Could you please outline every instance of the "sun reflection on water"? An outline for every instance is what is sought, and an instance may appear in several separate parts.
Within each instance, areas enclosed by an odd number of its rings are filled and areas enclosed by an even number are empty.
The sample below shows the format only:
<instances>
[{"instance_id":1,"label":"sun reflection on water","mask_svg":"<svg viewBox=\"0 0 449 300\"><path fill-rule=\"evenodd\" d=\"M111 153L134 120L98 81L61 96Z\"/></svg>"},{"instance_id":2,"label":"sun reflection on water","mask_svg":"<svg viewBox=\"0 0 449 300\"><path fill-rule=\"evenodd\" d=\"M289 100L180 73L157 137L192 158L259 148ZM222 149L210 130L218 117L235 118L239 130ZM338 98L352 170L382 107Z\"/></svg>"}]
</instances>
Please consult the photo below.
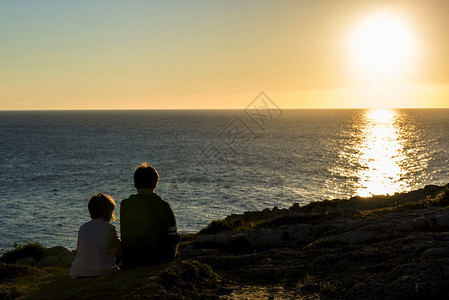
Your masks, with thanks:
<instances>
[{"instance_id":1,"label":"sun reflection on water","mask_svg":"<svg viewBox=\"0 0 449 300\"><path fill-rule=\"evenodd\" d=\"M364 116L364 121L361 127L361 137L360 144L355 146L358 151L358 162L360 166L357 176L359 178L356 188L356 194L360 196L366 196L384 194L392 194L405 188L405 183L401 180L402 176L405 172L400 164L403 158L403 143L401 142L400 127L397 125L398 113L391 110L372 110L366 112Z\"/></svg>"},{"instance_id":2,"label":"sun reflection on water","mask_svg":"<svg viewBox=\"0 0 449 300\"><path fill-rule=\"evenodd\" d=\"M411 111L397 110L369 110L367 111L357 111L348 113L336 123L333 130L329 132L329 139L326 145L329 164L329 178L326 182L326 187L331 198L344 198L356 195L364 196L393 194L419 188L427 182L432 182L434 174L428 172L427 169L430 163L437 163L440 167L448 161L440 158L437 162L434 157L438 154L439 140L432 134L428 134L428 124L418 119Z\"/></svg>"}]
</instances>

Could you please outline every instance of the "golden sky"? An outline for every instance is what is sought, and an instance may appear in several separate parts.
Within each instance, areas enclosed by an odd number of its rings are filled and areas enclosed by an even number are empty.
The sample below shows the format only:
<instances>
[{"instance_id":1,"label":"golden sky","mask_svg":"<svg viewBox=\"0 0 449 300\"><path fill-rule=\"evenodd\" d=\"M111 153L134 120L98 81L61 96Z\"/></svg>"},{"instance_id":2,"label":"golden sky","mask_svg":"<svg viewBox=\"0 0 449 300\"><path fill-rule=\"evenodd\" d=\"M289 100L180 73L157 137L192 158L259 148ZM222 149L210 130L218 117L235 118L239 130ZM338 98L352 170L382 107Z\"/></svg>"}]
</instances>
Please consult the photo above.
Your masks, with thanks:
<instances>
[{"instance_id":1,"label":"golden sky","mask_svg":"<svg viewBox=\"0 0 449 300\"><path fill-rule=\"evenodd\" d=\"M187 109L244 108L263 90L280 108L320 108L449 107L449 1L437 0L378 1L370 0L325 0L303 1L296 0L196 1L86 1L0 1L0 110L31 109Z\"/></svg>"}]
</instances>

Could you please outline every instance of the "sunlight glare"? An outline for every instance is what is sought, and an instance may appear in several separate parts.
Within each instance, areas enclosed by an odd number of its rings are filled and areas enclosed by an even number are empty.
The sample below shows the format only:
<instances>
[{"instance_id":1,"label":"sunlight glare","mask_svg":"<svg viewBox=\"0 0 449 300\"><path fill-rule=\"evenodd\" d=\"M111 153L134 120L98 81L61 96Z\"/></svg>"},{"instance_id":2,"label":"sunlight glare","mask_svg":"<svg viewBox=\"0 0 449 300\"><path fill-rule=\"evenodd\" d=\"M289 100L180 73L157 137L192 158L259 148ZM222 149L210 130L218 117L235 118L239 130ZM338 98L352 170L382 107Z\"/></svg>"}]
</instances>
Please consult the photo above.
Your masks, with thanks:
<instances>
[{"instance_id":1,"label":"sunlight glare","mask_svg":"<svg viewBox=\"0 0 449 300\"><path fill-rule=\"evenodd\" d=\"M396 16L385 14L377 14L370 17L363 21L352 33L349 40L349 46L351 58L357 66L358 69L373 77L384 76L396 76L405 73L412 61L416 50L416 46L414 38L408 25Z\"/></svg>"},{"instance_id":2,"label":"sunlight glare","mask_svg":"<svg viewBox=\"0 0 449 300\"><path fill-rule=\"evenodd\" d=\"M385 123L392 119L393 118L395 114L393 111L386 109L378 109L374 110L371 110L366 113L366 118L372 122L379 123Z\"/></svg>"},{"instance_id":3,"label":"sunlight glare","mask_svg":"<svg viewBox=\"0 0 449 300\"><path fill-rule=\"evenodd\" d=\"M404 188L401 182L401 174L404 173L400 165L402 156L401 151L403 147L395 123L398 113L390 110L370 110L365 114L366 122L363 131L364 138L358 148L361 154L359 160L362 167L358 175L360 179L358 184L357 195L362 196L367 196L385 194L391 194Z\"/></svg>"}]
</instances>

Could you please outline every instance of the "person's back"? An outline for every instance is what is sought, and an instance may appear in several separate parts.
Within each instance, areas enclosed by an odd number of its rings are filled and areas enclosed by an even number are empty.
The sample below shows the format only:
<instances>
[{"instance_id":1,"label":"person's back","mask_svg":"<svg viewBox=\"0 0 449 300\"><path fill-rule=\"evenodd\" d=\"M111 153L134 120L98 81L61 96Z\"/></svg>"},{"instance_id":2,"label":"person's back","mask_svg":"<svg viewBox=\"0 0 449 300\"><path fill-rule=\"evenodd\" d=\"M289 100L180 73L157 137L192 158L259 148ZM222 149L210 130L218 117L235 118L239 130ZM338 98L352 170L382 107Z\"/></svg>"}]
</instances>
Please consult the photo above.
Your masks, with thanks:
<instances>
[{"instance_id":1,"label":"person's back","mask_svg":"<svg viewBox=\"0 0 449 300\"><path fill-rule=\"evenodd\" d=\"M83 277L95 277L104 275L119 269L116 263L120 256L120 239L114 226L108 223L112 220L116 220L113 213L115 207L115 203L112 197L100 193L92 196L89 200L88 207L92 220L82 225L79 230L77 244L77 252L69 272L69 275L74 278Z\"/></svg>"},{"instance_id":2,"label":"person's back","mask_svg":"<svg viewBox=\"0 0 449 300\"><path fill-rule=\"evenodd\" d=\"M169 204L159 196L153 192L158 180L155 180L157 172L150 166L144 164L136 169L135 178L135 183L138 193L137 195L133 195L121 202L120 219L122 246L123 253L122 257L123 267L128 268L170 261L176 256L179 234L177 230L175 217ZM145 176L144 183L140 182L138 177L141 172ZM153 179L148 180L148 173L150 173Z\"/></svg>"},{"instance_id":3,"label":"person's back","mask_svg":"<svg viewBox=\"0 0 449 300\"><path fill-rule=\"evenodd\" d=\"M111 240L118 245L115 247L120 248L120 242L117 233L112 225L100 218L92 220L82 225L79 230L79 234L77 246L77 253L70 270L69 275L86 277L91 276L100 276L119 269L115 264L115 258L113 250L110 248Z\"/></svg>"}]
</instances>

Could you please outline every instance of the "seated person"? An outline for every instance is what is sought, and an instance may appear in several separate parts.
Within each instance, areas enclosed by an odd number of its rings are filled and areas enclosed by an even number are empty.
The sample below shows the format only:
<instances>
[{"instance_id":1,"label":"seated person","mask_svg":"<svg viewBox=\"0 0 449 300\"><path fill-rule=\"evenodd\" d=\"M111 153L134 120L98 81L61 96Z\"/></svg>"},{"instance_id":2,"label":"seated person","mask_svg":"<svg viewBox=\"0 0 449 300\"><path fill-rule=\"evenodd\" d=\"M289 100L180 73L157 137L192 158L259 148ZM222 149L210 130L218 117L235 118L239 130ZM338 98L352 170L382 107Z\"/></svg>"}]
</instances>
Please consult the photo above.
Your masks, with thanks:
<instances>
[{"instance_id":1,"label":"seated person","mask_svg":"<svg viewBox=\"0 0 449 300\"><path fill-rule=\"evenodd\" d=\"M160 177L157 172L153 167L144 163L137 167L134 174L134 183L137 193L122 201L120 205L120 223L123 253L122 258L123 268L130 268L152 264L156 264L173 260L177 254L177 249L180 237L176 224L175 216L169 204L154 192Z\"/></svg>"},{"instance_id":2,"label":"seated person","mask_svg":"<svg viewBox=\"0 0 449 300\"><path fill-rule=\"evenodd\" d=\"M118 270L116 263L120 256L121 243L117 232L114 226L108 223L112 220L117 220L114 216L115 203L112 197L99 193L91 197L88 202L88 209L92 220L82 225L79 229L77 243L77 252L71 267L69 274L72 278L95 277L101 276Z\"/></svg>"}]
</instances>

